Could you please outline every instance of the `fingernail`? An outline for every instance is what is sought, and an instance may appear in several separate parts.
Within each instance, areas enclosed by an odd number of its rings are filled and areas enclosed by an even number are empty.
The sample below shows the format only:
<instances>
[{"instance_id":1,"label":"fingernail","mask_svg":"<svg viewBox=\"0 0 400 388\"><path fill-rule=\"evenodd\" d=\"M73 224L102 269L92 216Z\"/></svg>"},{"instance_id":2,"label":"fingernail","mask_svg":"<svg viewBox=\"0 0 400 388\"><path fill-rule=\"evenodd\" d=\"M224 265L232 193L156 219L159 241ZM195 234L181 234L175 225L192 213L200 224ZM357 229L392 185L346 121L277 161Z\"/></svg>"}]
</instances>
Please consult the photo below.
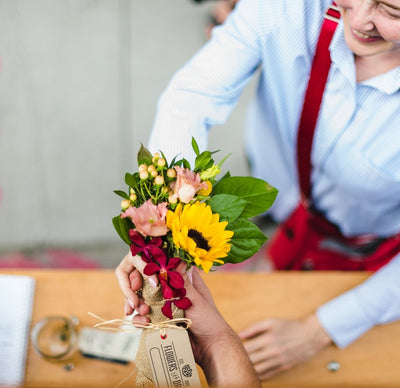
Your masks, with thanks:
<instances>
[{"instance_id":1,"label":"fingernail","mask_svg":"<svg viewBox=\"0 0 400 388\"><path fill-rule=\"evenodd\" d=\"M149 278L149 282L152 287L155 288L157 287L157 283L153 278Z\"/></svg>"},{"instance_id":2,"label":"fingernail","mask_svg":"<svg viewBox=\"0 0 400 388\"><path fill-rule=\"evenodd\" d=\"M187 271L187 275L191 283L193 283L193 275L192 270L188 270L190 271Z\"/></svg>"},{"instance_id":3,"label":"fingernail","mask_svg":"<svg viewBox=\"0 0 400 388\"><path fill-rule=\"evenodd\" d=\"M128 302L130 306L131 306L134 310L135 306L132 300L128 299Z\"/></svg>"},{"instance_id":4,"label":"fingernail","mask_svg":"<svg viewBox=\"0 0 400 388\"><path fill-rule=\"evenodd\" d=\"M125 304L124 309L125 315L129 315L128 306L126 305Z\"/></svg>"}]
</instances>

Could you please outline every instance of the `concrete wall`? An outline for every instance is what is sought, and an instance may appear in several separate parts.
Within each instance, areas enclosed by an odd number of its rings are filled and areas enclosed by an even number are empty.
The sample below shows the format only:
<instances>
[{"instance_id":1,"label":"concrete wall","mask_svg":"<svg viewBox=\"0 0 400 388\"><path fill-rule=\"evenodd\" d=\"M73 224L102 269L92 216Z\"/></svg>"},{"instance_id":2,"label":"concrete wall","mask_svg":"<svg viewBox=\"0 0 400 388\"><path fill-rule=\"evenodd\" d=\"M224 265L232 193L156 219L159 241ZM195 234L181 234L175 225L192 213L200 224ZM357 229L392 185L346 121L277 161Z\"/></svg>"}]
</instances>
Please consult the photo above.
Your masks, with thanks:
<instances>
[{"instance_id":1,"label":"concrete wall","mask_svg":"<svg viewBox=\"0 0 400 388\"><path fill-rule=\"evenodd\" d=\"M118 241L110 220L119 210L119 199L111 191L125 187L123 180L124 173L135 168L136 154L141 141L146 143L153 120L157 99L172 75L205 41L203 30L206 18L212 4L198 5L188 0L0 0L0 185L2 192L0 203L0 251L42 246L72 246ZM223 154L234 152L226 166L235 174L246 174L241 144L243 116L249 90L227 124L213 130L210 139L210 149L223 149ZM229 137L231 144L225 144L227 136L232 130L239 134L235 138Z\"/></svg>"}]
</instances>

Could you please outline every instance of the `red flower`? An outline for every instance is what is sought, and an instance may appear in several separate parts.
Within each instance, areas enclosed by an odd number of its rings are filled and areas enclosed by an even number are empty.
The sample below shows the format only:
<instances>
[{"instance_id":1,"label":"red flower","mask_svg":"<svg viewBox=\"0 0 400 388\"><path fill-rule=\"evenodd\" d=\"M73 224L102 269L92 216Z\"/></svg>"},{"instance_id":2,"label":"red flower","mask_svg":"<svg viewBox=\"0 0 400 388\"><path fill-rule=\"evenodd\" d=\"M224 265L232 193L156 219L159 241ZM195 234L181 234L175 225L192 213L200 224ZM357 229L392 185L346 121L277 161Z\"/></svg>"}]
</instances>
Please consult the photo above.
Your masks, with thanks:
<instances>
[{"instance_id":1,"label":"red flower","mask_svg":"<svg viewBox=\"0 0 400 388\"><path fill-rule=\"evenodd\" d=\"M146 265L144 269L144 274L150 276L156 273L158 274L158 278L160 282L164 299L171 299L174 294L174 290L171 288L177 289L181 289L184 285L184 281L182 275L174 270L182 260L179 257L167 258L166 254L160 249L161 252L154 252L158 254L152 256L153 260Z\"/></svg>"},{"instance_id":2,"label":"red flower","mask_svg":"<svg viewBox=\"0 0 400 388\"><path fill-rule=\"evenodd\" d=\"M141 234L135 230L129 229L129 237L132 243L130 247L132 255L135 256L142 251L142 259L148 263L152 261L152 257L158 257L164 253L161 248L162 243L162 239L158 237L154 237L147 243Z\"/></svg>"},{"instance_id":3,"label":"red flower","mask_svg":"<svg viewBox=\"0 0 400 388\"><path fill-rule=\"evenodd\" d=\"M192 305L191 301L186 297L186 291L184 287L184 281L182 276L179 272L175 271L176 267L180 264L181 260L179 257L168 258L166 254L161 248L162 242L161 238L153 238L147 243L143 237L135 230L129 230L129 236L132 241L131 248L132 255L142 252L142 259L147 263L144 268L143 273L148 276L157 274L161 287L163 297L166 301L161 310L165 316L171 319L173 318L172 309L172 304L184 311Z\"/></svg>"},{"instance_id":4,"label":"red flower","mask_svg":"<svg viewBox=\"0 0 400 388\"><path fill-rule=\"evenodd\" d=\"M192 304L189 298L186 297L186 290L185 288L181 288L177 290L174 290L174 300L167 300L161 310L163 314L167 317L171 319L173 318L172 309L172 304L181 309L181 310L185 310L189 308Z\"/></svg>"}]
</instances>

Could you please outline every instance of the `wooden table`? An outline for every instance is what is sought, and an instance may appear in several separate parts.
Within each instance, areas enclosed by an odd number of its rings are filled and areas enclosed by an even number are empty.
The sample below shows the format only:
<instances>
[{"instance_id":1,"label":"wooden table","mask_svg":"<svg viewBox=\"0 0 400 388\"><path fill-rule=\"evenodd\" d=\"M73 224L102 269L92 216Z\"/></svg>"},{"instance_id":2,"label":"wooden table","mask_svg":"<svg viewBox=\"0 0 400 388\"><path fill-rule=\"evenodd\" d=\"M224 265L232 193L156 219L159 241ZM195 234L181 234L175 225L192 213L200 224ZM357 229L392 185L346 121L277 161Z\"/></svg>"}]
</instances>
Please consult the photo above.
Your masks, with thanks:
<instances>
[{"instance_id":1,"label":"wooden table","mask_svg":"<svg viewBox=\"0 0 400 388\"><path fill-rule=\"evenodd\" d=\"M236 273L221 272L204 275L205 280L212 292L220 311L235 330L240 330L255 321L270 316L293 318L303 317L314 311L317 306L333 297L358 284L368 277L367 273L310 272ZM344 350L340 350L332 345L307 362L264 383L263 387L316 387L400 387L400 322L375 328ZM123 309L123 300L113 270L4 270L0 273L31 275L36 278L36 284L32 325L45 316L58 314L66 316L73 315L78 316L83 326L92 326L96 321L88 315L88 310L108 319L121 317ZM134 364L122 365L78 356L75 370L65 371L59 364L46 362L38 356L29 343L26 373L25 387L105 387L110 388L116 385L131 373ZM338 361L342 367L336 372L331 372L326 367L329 361ZM135 378L131 377L120 387L133 387Z\"/></svg>"}]
</instances>

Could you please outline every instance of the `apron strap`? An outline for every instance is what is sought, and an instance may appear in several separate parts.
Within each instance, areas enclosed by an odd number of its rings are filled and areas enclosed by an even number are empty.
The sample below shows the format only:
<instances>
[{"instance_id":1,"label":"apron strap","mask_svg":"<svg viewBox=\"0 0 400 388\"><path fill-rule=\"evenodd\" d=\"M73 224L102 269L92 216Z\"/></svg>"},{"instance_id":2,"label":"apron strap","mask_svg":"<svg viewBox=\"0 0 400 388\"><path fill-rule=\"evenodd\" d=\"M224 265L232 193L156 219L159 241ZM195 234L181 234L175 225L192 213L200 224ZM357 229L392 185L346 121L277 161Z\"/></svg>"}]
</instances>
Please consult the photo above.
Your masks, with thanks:
<instances>
[{"instance_id":1,"label":"apron strap","mask_svg":"<svg viewBox=\"0 0 400 388\"><path fill-rule=\"evenodd\" d=\"M302 112L299 124L297 139L297 163L299 183L302 201L307 205L310 201L311 197L311 153L313 138L323 94L327 80L331 63L329 48L330 43L339 21L341 15L340 10L333 1L333 4L326 10L319 38L314 56L312 67L308 84L304 99Z\"/></svg>"}]
</instances>

